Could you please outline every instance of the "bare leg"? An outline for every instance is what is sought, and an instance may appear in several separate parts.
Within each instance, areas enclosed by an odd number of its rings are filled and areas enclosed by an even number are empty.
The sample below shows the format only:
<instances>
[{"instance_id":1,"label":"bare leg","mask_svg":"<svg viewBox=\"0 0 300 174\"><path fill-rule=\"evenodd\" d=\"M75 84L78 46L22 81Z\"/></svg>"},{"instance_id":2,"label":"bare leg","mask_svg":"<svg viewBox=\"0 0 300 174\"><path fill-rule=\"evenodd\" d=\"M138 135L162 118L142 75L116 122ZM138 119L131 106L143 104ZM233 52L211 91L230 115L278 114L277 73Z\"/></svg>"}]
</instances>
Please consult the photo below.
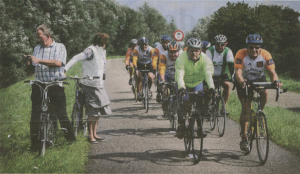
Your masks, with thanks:
<instances>
[{"instance_id":1,"label":"bare leg","mask_svg":"<svg viewBox=\"0 0 300 174\"><path fill-rule=\"evenodd\" d=\"M90 137L91 141L96 141L96 140L94 136L94 130L95 124L94 117L93 116L89 116L88 118L89 128Z\"/></svg>"},{"instance_id":2,"label":"bare leg","mask_svg":"<svg viewBox=\"0 0 300 174\"><path fill-rule=\"evenodd\" d=\"M94 137L99 139L100 138L97 134L97 130L99 118L100 117L96 118L94 132Z\"/></svg>"},{"instance_id":3,"label":"bare leg","mask_svg":"<svg viewBox=\"0 0 300 174\"><path fill-rule=\"evenodd\" d=\"M262 90L264 91L260 92L261 100L261 109L264 110L264 108L267 102L268 90Z\"/></svg>"}]
</instances>

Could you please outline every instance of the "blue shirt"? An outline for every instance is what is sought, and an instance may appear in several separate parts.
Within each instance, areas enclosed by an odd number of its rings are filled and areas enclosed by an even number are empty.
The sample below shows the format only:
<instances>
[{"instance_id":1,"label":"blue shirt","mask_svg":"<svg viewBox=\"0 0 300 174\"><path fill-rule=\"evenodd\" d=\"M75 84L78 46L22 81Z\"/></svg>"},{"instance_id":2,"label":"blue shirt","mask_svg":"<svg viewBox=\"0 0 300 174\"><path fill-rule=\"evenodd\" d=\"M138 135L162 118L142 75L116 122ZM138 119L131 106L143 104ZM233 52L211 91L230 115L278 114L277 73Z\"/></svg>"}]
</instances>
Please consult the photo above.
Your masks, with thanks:
<instances>
[{"instance_id":1,"label":"blue shirt","mask_svg":"<svg viewBox=\"0 0 300 174\"><path fill-rule=\"evenodd\" d=\"M65 78L64 69L66 62L67 53L64 44L60 43L56 43L53 39L53 43L50 46L46 47L42 47L41 45L37 45L34 49L33 56L34 56L39 59L46 60L57 60L62 62L62 66L60 67L51 67L44 65L40 64L34 65L35 67L35 79L40 81L47 82L54 81L55 79L59 80L60 79Z\"/></svg>"}]
</instances>

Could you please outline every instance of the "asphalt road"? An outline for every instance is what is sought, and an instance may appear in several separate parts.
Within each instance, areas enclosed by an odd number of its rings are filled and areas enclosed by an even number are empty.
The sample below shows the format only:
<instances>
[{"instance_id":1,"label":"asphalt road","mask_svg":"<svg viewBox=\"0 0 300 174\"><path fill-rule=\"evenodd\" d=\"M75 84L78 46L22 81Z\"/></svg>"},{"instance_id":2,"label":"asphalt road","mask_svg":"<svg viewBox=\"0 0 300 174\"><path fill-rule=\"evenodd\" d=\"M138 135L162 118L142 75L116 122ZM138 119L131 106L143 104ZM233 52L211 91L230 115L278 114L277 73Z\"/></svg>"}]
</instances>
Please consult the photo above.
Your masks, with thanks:
<instances>
[{"instance_id":1,"label":"asphalt road","mask_svg":"<svg viewBox=\"0 0 300 174\"><path fill-rule=\"evenodd\" d=\"M161 105L155 102L156 91L152 88L154 96L150 103L150 108L147 114L143 108L141 102L135 102L128 82L129 76L126 71L123 59L111 59L107 61L106 84L106 89L111 100L112 115L101 117L99 123L98 134L107 138L107 142L99 142L99 144L92 144L89 156L90 161L87 167L87 172L94 173L300 173L300 158L288 151L270 142L269 158L266 164L261 167L255 146L250 154L245 156L239 148L240 137L239 136L240 129L239 124L227 118L225 135L220 139L216 130L209 132L209 122L205 122L205 131L209 134L204 140L203 155L200 162L196 165L193 164L193 159L185 154L183 141L176 138L173 133L169 133L169 121L157 117L162 115Z\"/></svg>"}]
</instances>

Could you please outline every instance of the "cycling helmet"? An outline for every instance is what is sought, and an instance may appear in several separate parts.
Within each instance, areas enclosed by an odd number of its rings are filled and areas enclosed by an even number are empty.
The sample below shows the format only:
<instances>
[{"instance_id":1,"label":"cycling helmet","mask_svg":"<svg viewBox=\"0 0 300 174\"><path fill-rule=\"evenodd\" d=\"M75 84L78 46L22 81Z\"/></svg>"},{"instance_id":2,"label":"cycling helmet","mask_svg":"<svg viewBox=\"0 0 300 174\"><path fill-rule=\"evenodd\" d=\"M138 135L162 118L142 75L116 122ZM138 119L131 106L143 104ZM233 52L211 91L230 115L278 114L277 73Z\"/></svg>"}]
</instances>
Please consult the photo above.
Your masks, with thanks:
<instances>
[{"instance_id":1,"label":"cycling helmet","mask_svg":"<svg viewBox=\"0 0 300 174\"><path fill-rule=\"evenodd\" d=\"M163 35L161 38L161 40L171 41L171 37L168 35Z\"/></svg>"},{"instance_id":2,"label":"cycling helmet","mask_svg":"<svg viewBox=\"0 0 300 174\"><path fill-rule=\"evenodd\" d=\"M133 39L130 41L130 45L134 45L138 44L138 40L137 39Z\"/></svg>"},{"instance_id":3,"label":"cycling helmet","mask_svg":"<svg viewBox=\"0 0 300 174\"><path fill-rule=\"evenodd\" d=\"M200 39L194 38L190 38L189 40L188 38L187 45L189 48L197 48L201 49L203 45Z\"/></svg>"},{"instance_id":4,"label":"cycling helmet","mask_svg":"<svg viewBox=\"0 0 300 174\"><path fill-rule=\"evenodd\" d=\"M158 42L156 42L154 43L154 47L155 49L158 45L162 45Z\"/></svg>"},{"instance_id":5,"label":"cycling helmet","mask_svg":"<svg viewBox=\"0 0 300 174\"><path fill-rule=\"evenodd\" d=\"M247 36L246 41L247 44L262 44L263 42L263 40L261 36L257 34L251 34Z\"/></svg>"},{"instance_id":6,"label":"cycling helmet","mask_svg":"<svg viewBox=\"0 0 300 174\"><path fill-rule=\"evenodd\" d=\"M144 37L141 37L139 40L139 44L146 43L150 42L149 41L148 38Z\"/></svg>"},{"instance_id":7,"label":"cycling helmet","mask_svg":"<svg viewBox=\"0 0 300 174\"><path fill-rule=\"evenodd\" d=\"M181 47L180 43L173 41L174 42L170 42L167 46L167 50L170 51L179 51Z\"/></svg>"},{"instance_id":8,"label":"cycling helmet","mask_svg":"<svg viewBox=\"0 0 300 174\"><path fill-rule=\"evenodd\" d=\"M211 47L211 43L207 41L203 41L202 44L203 42L203 47L202 48L206 49L210 47Z\"/></svg>"},{"instance_id":9,"label":"cycling helmet","mask_svg":"<svg viewBox=\"0 0 300 174\"><path fill-rule=\"evenodd\" d=\"M215 37L215 41L218 43L225 43L227 41L227 37L224 35L220 34L216 36Z\"/></svg>"}]
</instances>

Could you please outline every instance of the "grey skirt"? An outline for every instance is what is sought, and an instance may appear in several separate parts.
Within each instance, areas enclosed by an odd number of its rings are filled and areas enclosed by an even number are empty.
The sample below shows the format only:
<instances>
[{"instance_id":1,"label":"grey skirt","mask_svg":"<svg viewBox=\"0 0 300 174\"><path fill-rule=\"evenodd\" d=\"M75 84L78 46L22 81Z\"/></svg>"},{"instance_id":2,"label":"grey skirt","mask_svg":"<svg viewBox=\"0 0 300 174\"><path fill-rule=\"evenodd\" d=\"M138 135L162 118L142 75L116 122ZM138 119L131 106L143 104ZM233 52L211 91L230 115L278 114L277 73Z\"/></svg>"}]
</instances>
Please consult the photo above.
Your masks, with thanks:
<instances>
[{"instance_id":1,"label":"grey skirt","mask_svg":"<svg viewBox=\"0 0 300 174\"><path fill-rule=\"evenodd\" d=\"M86 115L91 116L98 117L102 115L108 115L112 113L112 112L109 106L110 102L106 91L105 88L98 88L82 85L82 86L84 93L84 98L86 106L86 110L85 111Z\"/></svg>"}]
</instances>

